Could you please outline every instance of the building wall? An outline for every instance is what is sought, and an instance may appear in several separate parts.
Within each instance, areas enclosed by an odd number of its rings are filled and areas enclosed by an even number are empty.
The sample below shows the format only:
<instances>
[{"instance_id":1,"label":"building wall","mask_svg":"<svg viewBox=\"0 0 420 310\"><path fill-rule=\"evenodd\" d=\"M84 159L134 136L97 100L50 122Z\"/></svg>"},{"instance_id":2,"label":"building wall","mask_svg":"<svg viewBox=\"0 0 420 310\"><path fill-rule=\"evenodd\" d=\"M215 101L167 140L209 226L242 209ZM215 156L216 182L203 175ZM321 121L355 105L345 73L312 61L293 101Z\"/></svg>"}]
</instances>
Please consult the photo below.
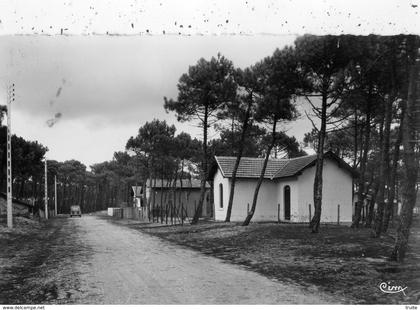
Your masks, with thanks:
<instances>
[{"instance_id":1,"label":"building wall","mask_svg":"<svg viewBox=\"0 0 420 310\"><path fill-rule=\"evenodd\" d=\"M345 170L340 168L336 162L330 159L324 159L323 176L323 192L321 218L321 222L337 222L338 210L338 205L340 205L340 222L351 222L353 210L352 201L352 188L353 186L351 174ZM313 185L315 174L315 165L303 171L302 175L299 176L298 216L296 217L296 221L301 222L309 222L309 203L311 206L311 215L313 216L314 212L313 195Z\"/></svg>"},{"instance_id":2,"label":"building wall","mask_svg":"<svg viewBox=\"0 0 420 310\"><path fill-rule=\"evenodd\" d=\"M260 188L255 213L252 220L255 221L270 221L277 220L277 193L276 184L269 180L264 180ZM242 221L246 218L248 211L251 207L254 193L257 182L257 179L236 179L235 192L231 216L231 221ZM219 168L214 177L214 188L215 220L225 220L230 192L230 180L223 177ZM219 184L223 184L223 209L220 205L220 188Z\"/></svg>"},{"instance_id":3,"label":"building wall","mask_svg":"<svg viewBox=\"0 0 420 310\"><path fill-rule=\"evenodd\" d=\"M273 221L277 220L277 191L276 184L269 180L264 180L259 190L256 208L252 221ZM254 194L257 182L257 179L238 179L235 186L234 204L232 208L231 221L243 221L246 217L248 213L248 208L251 209ZM228 191L226 195L230 195Z\"/></svg>"}]
</instances>

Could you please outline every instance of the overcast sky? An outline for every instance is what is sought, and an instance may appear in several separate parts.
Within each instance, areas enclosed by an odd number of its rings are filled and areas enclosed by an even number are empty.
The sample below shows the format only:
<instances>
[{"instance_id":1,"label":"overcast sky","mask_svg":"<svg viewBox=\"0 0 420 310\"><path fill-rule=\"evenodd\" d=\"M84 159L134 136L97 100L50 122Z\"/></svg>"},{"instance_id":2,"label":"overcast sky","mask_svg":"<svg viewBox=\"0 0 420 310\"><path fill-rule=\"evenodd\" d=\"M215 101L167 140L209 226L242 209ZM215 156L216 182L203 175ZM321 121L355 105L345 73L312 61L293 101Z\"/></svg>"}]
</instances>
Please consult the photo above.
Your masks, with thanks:
<instances>
[{"instance_id":1,"label":"overcast sky","mask_svg":"<svg viewBox=\"0 0 420 310\"><path fill-rule=\"evenodd\" d=\"M139 127L154 118L165 119L182 131L196 135L200 132L191 125L177 123L173 114L166 114L163 108L163 97L177 97L176 85L180 76L201 57L208 59L220 52L234 62L235 66L244 68L269 55L277 48L292 44L297 35L309 32L320 34L338 33L416 33L420 29L418 1L356 1L350 6L347 1L193 1L126 1L122 7L117 1L55 1L1 1L0 7L0 96L5 99L5 86L12 81L16 84L16 101L13 106L13 132L29 140L37 140L49 148L48 157L61 161L74 158L88 165L111 159L114 151L123 150L127 139L136 133ZM289 128L289 134L295 134L299 140L310 127L307 121L303 119ZM101 35L106 33L120 36Z\"/></svg>"},{"instance_id":2,"label":"overcast sky","mask_svg":"<svg viewBox=\"0 0 420 310\"><path fill-rule=\"evenodd\" d=\"M163 108L163 97L177 97L177 81L184 72L201 57L208 59L220 52L233 61L236 66L246 67L271 54L275 48L293 43L294 36L196 36L192 37L172 36L26 36L0 37L0 51L6 52L11 49L14 56L12 62L0 68L0 72L13 72L11 80L16 84L16 100L13 106L13 132L28 139L36 140L49 147L48 157L60 160L75 158L89 165L93 163L111 159L114 151L123 150L127 140L131 135L135 135L140 126L154 118L165 119L171 124L175 124L179 131L183 130L195 136L201 132L191 123L177 123L174 113L166 113ZM47 123L59 113L62 117L50 128ZM0 59L11 56L0 53Z\"/></svg>"}]
</instances>

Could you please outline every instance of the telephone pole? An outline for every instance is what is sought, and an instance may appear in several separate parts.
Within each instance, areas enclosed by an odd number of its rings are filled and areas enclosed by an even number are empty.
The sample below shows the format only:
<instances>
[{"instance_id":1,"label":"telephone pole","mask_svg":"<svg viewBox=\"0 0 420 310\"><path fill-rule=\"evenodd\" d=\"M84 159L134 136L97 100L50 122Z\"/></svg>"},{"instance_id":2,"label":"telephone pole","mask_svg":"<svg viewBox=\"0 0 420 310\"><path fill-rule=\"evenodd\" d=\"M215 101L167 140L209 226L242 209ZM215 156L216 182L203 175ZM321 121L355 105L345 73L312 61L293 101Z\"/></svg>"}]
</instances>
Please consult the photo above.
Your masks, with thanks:
<instances>
[{"instance_id":1,"label":"telephone pole","mask_svg":"<svg viewBox=\"0 0 420 310\"><path fill-rule=\"evenodd\" d=\"M45 156L45 191L44 189L45 195L45 218L48 219L48 193L47 184L48 186L47 179L47 159Z\"/></svg>"},{"instance_id":2,"label":"telephone pole","mask_svg":"<svg viewBox=\"0 0 420 310\"><path fill-rule=\"evenodd\" d=\"M11 102L15 100L14 88L14 84L11 85L13 86L9 86L7 92L7 226L12 229L13 225L13 218L12 195L12 183L13 185L12 176L12 171L11 140L12 135L11 132Z\"/></svg>"},{"instance_id":3,"label":"telephone pole","mask_svg":"<svg viewBox=\"0 0 420 310\"><path fill-rule=\"evenodd\" d=\"M54 196L55 212L55 216L57 216L57 178L55 174L54 179L54 192L55 196Z\"/></svg>"}]
</instances>

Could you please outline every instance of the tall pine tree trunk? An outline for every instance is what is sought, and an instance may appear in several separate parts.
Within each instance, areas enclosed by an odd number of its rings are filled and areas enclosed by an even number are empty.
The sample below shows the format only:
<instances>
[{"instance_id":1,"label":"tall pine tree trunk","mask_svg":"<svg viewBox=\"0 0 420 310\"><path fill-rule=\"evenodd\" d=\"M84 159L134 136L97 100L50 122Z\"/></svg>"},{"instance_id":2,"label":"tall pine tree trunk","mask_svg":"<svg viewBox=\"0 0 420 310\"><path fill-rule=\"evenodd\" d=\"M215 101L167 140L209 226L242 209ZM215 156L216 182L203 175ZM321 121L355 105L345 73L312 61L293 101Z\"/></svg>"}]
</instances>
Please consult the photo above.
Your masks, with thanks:
<instances>
[{"instance_id":1,"label":"tall pine tree trunk","mask_svg":"<svg viewBox=\"0 0 420 310\"><path fill-rule=\"evenodd\" d=\"M403 107L400 122L400 126L398 130L398 135L394 145L394 152L393 156L392 167L389 178L390 178L389 183L389 194L387 203L385 207L384 213L383 224L383 232L387 232L389 226L389 222L394 210L394 203L396 187L397 172L398 168L398 163L400 156L400 147L402 140L402 135L403 131L402 128L404 121L404 117L405 109Z\"/></svg>"},{"instance_id":2,"label":"tall pine tree trunk","mask_svg":"<svg viewBox=\"0 0 420 310\"><path fill-rule=\"evenodd\" d=\"M375 176L375 172L372 172L372 177L374 178L373 193L371 200L369 203L365 227L371 227L375 216L375 206L377 203L379 193L381 177L381 168L379 168L379 173ZM379 133L379 143L380 148L378 151L378 156L380 158L375 160L379 160L379 164L383 162L383 155L381 151L382 149L383 144L384 128L384 116L383 114L380 118L379 127L378 125Z\"/></svg>"},{"instance_id":3,"label":"tall pine tree trunk","mask_svg":"<svg viewBox=\"0 0 420 310\"><path fill-rule=\"evenodd\" d=\"M390 170L389 163L390 157L389 153L390 149L390 134L393 110L393 103L398 96L398 92L396 80L397 73L396 72L396 60L393 56L391 63L391 67L390 82L391 84L390 93L386 101L385 110L385 118L383 144L382 155L383 153L382 161L380 167L381 169L379 194L378 195L378 207L375 218L374 229L374 237L379 237L383 229L384 214L386 206L385 201L386 187L388 184L388 191L389 189L389 180ZM394 54L396 51L394 50L396 42L393 42L393 48Z\"/></svg>"},{"instance_id":4,"label":"tall pine tree trunk","mask_svg":"<svg viewBox=\"0 0 420 310\"><path fill-rule=\"evenodd\" d=\"M326 117L327 109L327 95L325 91L322 96L321 121L321 125L320 130L318 134L318 144L317 151L316 168L315 173L313 194L314 204L314 215L310 223L310 226L312 233L318 233L320 224L322 203L323 172L324 150L324 143L326 136L326 129L327 115Z\"/></svg>"},{"instance_id":5,"label":"tall pine tree trunk","mask_svg":"<svg viewBox=\"0 0 420 310\"><path fill-rule=\"evenodd\" d=\"M354 119L355 117L354 124L354 151L353 149L354 154L353 165L353 169L356 169L357 164L358 150L359 146L358 145L358 134L359 128L357 108L355 108L355 114Z\"/></svg>"},{"instance_id":6,"label":"tall pine tree trunk","mask_svg":"<svg viewBox=\"0 0 420 310\"><path fill-rule=\"evenodd\" d=\"M366 172L366 168L369 149L369 144L371 129L371 123L370 125L371 120L370 103L368 98L367 106L366 119L364 129L364 136L363 153L360 164L360 173L358 185L358 190L357 195L358 199L356 204L354 218L353 217L352 227L356 228L359 227L360 222L361 218L361 211L364 206L365 192Z\"/></svg>"},{"instance_id":7,"label":"tall pine tree trunk","mask_svg":"<svg viewBox=\"0 0 420 310\"><path fill-rule=\"evenodd\" d=\"M395 98L394 96L390 96L390 98L386 101L385 110L385 116L383 138L381 149L380 175L379 176L379 187L377 199L377 209L374 220L374 229L373 233L374 237L379 237L382 231L383 216L385 207L386 182L389 178L389 158L390 136L390 129L392 118L392 104Z\"/></svg>"},{"instance_id":8,"label":"tall pine tree trunk","mask_svg":"<svg viewBox=\"0 0 420 310\"><path fill-rule=\"evenodd\" d=\"M162 163L161 170L161 176L160 199L159 216L162 223L163 221L162 213L163 207L163 184L164 180L163 175L163 165ZM158 221L159 223L159 219L158 217ZM162 162L163 164L163 161Z\"/></svg>"},{"instance_id":9,"label":"tall pine tree trunk","mask_svg":"<svg viewBox=\"0 0 420 310\"><path fill-rule=\"evenodd\" d=\"M203 124L203 155L202 162L201 177L200 194L198 204L193 217L191 224L197 224L202 213L202 209L206 190L206 182L208 173L207 172L208 168L207 157L207 148L208 126L208 108L206 104L205 108Z\"/></svg>"},{"instance_id":10,"label":"tall pine tree trunk","mask_svg":"<svg viewBox=\"0 0 420 310\"><path fill-rule=\"evenodd\" d=\"M172 191L172 195L173 197L170 212L171 220L171 224L173 224L173 218L174 210L176 210L176 205L177 207L176 200L176 194L177 184L176 184L178 177L178 169L175 169L174 179L173 184ZM179 165L179 163L177 163L177 168Z\"/></svg>"},{"instance_id":11,"label":"tall pine tree trunk","mask_svg":"<svg viewBox=\"0 0 420 310\"><path fill-rule=\"evenodd\" d=\"M230 222L231 213L232 209L236 180L236 176L237 172L243 152L246 134L248 126L250 116L250 112L252 104L252 94L250 94L250 98L248 104L242 127L241 138L239 144L238 152L234 168L232 173L230 193L229 198L226 217L224 222Z\"/></svg>"},{"instance_id":12,"label":"tall pine tree trunk","mask_svg":"<svg viewBox=\"0 0 420 310\"><path fill-rule=\"evenodd\" d=\"M246 218L243 223L242 226L248 226L255 212L258 197L259 191L264 179L266 169L271 151L275 144L276 138L276 128L277 122L278 121L274 120L272 131L272 140L267 150L263 165L254 193L251 209L248 213Z\"/></svg>"},{"instance_id":13,"label":"tall pine tree trunk","mask_svg":"<svg viewBox=\"0 0 420 310\"><path fill-rule=\"evenodd\" d=\"M415 149L416 137L415 130L415 126L418 126L418 119L414 119L416 115L415 110L420 108L419 98L420 88L420 61L417 61L412 67L410 71L410 75L408 91L408 97L403 126L403 135L402 142L404 150L403 156L404 172L404 176L402 194L402 204L396 242L391 257L394 261L403 261L406 253L413 213L413 209L416 202L416 186L419 168L419 157L416 158Z\"/></svg>"},{"instance_id":14,"label":"tall pine tree trunk","mask_svg":"<svg viewBox=\"0 0 420 310\"><path fill-rule=\"evenodd\" d=\"M372 195L371 199L368 206L367 207L367 213L366 218L365 227L371 227L374 215L374 211L376 202L376 198L378 193L379 185L378 180L374 181Z\"/></svg>"},{"instance_id":15,"label":"tall pine tree trunk","mask_svg":"<svg viewBox=\"0 0 420 310\"><path fill-rule=\"evenodd\" d=\"M154 177L154 187L151 187L151 194L153 194L152 205L152 219L153 223L155 219L155 215L157 215L156 208L156 189L155 191L157 179L156 174Z\"/></svg>"},{"instance_id":16,"label":"tall pine tree trunk","mask_svg":"<svg viewBox=\"0 0 420 310\"><path fill-rule=\"evenodd\" d=\"M153 191L152 182L152 172L151 165L150 165L148 170L149 180L149 197L146 197L146 193L147 185L146 183L144 187L144 193L145 197L147 200L146 202L147 214L149 222L150 222L151 218L151 204ZM146 182L147 183L147 179Z\"/></svg>"},{"instance_id":17,"label":"tall pine tree trunk","mask_svg":"<svg viewBox=\"0 0 420 310\"><path fill-rule=\"evenodd\" d=\"M182 200L183 188L184 166L184 159L182 159L181 162L180 182L180 186L178 198L178 209L177 214L181 214L181 222L183 226L184 213L183 210L183 204Z\"/></svg>"}]
</instances>

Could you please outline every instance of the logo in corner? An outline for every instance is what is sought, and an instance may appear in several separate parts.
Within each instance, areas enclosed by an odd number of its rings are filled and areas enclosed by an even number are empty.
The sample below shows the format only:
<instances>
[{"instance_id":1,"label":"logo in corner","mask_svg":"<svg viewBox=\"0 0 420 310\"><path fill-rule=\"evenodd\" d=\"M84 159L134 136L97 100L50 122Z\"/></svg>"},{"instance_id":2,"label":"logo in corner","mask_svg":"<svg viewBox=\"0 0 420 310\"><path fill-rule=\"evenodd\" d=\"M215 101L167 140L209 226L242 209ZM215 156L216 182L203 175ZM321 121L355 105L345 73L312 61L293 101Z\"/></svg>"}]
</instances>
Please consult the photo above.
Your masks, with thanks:
<instances>
[{"instance_id":1,"label":"logo in corner","mask_svg":"<svg viewBox=\"0 0 420 310\"><path fill-rule=\"evenodd\" d=\"M379 286L380 290L384 293L391 294L399 293L402 292L406 297L405 290L408 288L398 285L390 285L392 284L388 281L389 282L383 282L379 284Z\"/></svg>"}]
</instances>

